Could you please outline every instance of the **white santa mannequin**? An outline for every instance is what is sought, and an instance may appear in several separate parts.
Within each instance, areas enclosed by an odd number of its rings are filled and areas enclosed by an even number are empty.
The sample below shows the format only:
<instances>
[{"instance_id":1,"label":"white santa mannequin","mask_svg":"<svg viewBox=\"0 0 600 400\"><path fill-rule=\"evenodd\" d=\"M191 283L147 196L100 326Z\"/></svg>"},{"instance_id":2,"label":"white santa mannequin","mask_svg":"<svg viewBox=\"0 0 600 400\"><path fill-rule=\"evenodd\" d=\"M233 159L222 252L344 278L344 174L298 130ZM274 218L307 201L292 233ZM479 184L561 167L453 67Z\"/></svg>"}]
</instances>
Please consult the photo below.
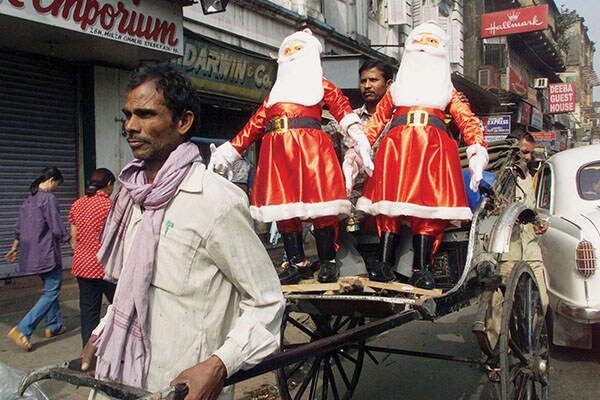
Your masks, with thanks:
<instances>
[{"instance_id":1,"label":"white santa mannequin","mask_svg":"<svg viewBox=\"0 0 600 400\"><path fill-rule=\"evenodd\" d=\"M343 176L329 136L321 130L322 103L327 104L331 113L339 122L344 132L357 141L356 151L366 162L365 169L372 172L372 163L369 157L370 145L362 130L359 118L353 112L347 99L335 85L323 78L319 55L323 46L306 28L289 36L283 40L279 53L277 78L269 96L240 132L230 141L216 148L212 147L212 154L209 168L222 173L230 169L232 162L255 141L262 138L250 210L253 217L262 222L276 222L283 239L285 250L289 261L288 267L280 276L281 284L288 284L313 275L304 253L302 235L302 221L313 222L317 247L319 272L318 279L321 283L336 281L340 273L335 263L335 258L338 218L349 214L351 205L346 196Z\"/></svg>"},{"instance_id":2,"label":"white santa mannequin","mask_svg":"<svg viewBox=\"0 0 600 400\"><path fill-rule=\"evenodd\" d=\"M469 220L472 215L468 206L461 168L457 143L449 135L445 121L445 110L450 113L469 147L467 152L475 169L472 184L476 187L487 162L486 146L478 121L467 104L462 102L451 82L446 33L435 22L427 22L415 28L407 38L405 50L396 79L378 106L377 110L365 128L365 132L371 143L375 141L391 119L391 128L381 144L375 158L375 173L366 183L364 193L356 205L359 210L375 215L381 242L381 260L370 268L369 275L373 280L386 281L393 280L395 276L391 268L395 263L394 246L401 224L408 224L412 229L414 257L411 283L421 288L433 288L435 284L431 271L433 255L439 245L448 222L452 220Z\"/></svg>"}]
</instances>

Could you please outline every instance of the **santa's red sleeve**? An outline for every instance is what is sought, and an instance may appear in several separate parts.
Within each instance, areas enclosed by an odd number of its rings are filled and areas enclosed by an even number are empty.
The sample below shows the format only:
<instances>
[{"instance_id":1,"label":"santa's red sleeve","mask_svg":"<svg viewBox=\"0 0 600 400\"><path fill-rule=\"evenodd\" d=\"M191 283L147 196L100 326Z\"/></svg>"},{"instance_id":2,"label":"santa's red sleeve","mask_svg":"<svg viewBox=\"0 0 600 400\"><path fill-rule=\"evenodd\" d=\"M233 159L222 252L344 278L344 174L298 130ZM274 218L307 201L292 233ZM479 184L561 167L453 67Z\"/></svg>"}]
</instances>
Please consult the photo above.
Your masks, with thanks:
<instances>
[{"instance_id":1,"label":"santa's red sleeve","mask_svg":"<svg viewBox=\"0 0 600 400\"><path fill-rule=\"evenodd\" d=\"M450 104L449 111L454 121L459 128L464 140L467 145L471 145L475 143L478 143L487 149L487 145L483 137L483 133L481 130L479 119L475 116L468 105L461 101L461 100L456 89L453 90L452 96Z\"/></svg>"},{"instance_id":2,"label":"santa's red sleeve","mask_svg":"<svg viewBox=\"0 0 600 400\"><path fill-rule=\"evenodd\" d=\"M375 112L365 127L364 132L372 146L381 134L393 115L394 107L391 91L388 89L383 97L378 104Z\"/></svg>"},{"instance_id":3,"label":"santa's red sleeve","mask_svg":"<svg viewBox=\"0 0 600 400\"><path fill-rule=\"evenodd\" d=\"M323 100L328 106L330 112L339 124L345 134L347 132L347 128L354 123L361 123L360 119L353 111L348 100L348 99L338 87L324 78L323 80L324 96Z\"/></svg>"},{"instance_id":4,"label":"santa's red sleeve","mask_svg":"<svg viewBox=\"0 0 600 400\"><path fill-rule=\"evenodd\" d=\"M253 143L264 135L266 125L268 121L266 121L266 105L268 100L268 96L259 108L242 129L231 141L231 143L235 150L240 154L245 150Z\"/></svg>"}]
</instances>

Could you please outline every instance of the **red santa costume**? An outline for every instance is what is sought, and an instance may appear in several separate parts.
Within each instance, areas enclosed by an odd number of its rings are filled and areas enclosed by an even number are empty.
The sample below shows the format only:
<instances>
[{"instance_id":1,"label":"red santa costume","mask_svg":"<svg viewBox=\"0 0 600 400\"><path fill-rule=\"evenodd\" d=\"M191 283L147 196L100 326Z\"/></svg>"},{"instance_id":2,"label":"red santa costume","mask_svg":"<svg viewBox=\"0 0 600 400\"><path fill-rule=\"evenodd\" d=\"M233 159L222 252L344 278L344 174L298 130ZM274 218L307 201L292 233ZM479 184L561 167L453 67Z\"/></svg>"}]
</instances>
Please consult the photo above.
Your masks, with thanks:
<instances>
[{"instance_id":1,"label":"red santa costume","mask_svg":"<svg viewBox=\"0 0 600 400\"><path fill-rule=\"evenodd\" d=\"M369 144L360 127L360 120L339 88L324 79L319 56L322 46L309 30L294 33L284 40L279 51L277 78L269 96L240 132L231 140L213 151L215 169L219 170L219 156L229 163L256 141L262 138L252 197L251 213L254 218L263 222L277 221L277 226L283 237L285 250L292 266L305 269L300 273L308 277L308 264L303 252L301 220L309 220L313 222L320 262L334 262L338 217L350 214L351 204L346 195L343 175L330 138L321 128L322 103L325 103L344 131L353 136L362 136L364 145L369 148ZM335 281L339 272L330 268L327 272L321 263L320 282ZM292 271L292 275L282 279L282 283L291 283L296 280L298 271Z\"/></svg>"},{"instance_id":2,"label":"red santa costume","mask_svg":"<svg viewBox=\"0 0 600 400\"><path fill-rule=\"evenodd\" d=\"M469 220L472 216L467 200L457 143L450 136L444 120L447 108L460 130L467 145L474 145L469 153L476 154L478 150L487 163L486 147L478 120L467 105L461 101L451 82L446 35L440 27L433 23L425 23L414 29L409 36L396 80L378 105L377 110L365 128L365 132L371 144L375 142L388 122L392 119L390 131L382 141L375 158L375 166L373 176L367 180L363 195L356 204L359 210L376 216L379 234L382 238L383 265L376 266L373 278L380 280L393 280L387 265L393 261L393 254L386 254L386 240L390 240L389 235L399 233L400 223L408 223L418 243L414 241L415 253L414 270L426 269L431 263L431 257L441 241L445 228L450 220ZM430 281L421 287L432 287Z\"/></svg>"}]
</instances>

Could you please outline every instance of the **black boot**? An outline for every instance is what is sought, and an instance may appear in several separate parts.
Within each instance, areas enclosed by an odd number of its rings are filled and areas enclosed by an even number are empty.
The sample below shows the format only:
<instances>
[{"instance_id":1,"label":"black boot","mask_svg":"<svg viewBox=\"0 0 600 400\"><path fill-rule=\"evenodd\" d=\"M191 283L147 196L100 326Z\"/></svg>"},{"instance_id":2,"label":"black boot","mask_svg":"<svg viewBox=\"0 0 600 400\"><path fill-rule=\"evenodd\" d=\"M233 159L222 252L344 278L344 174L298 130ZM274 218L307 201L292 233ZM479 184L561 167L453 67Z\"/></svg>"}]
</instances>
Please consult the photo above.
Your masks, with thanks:
<instances>
[{"instance_id":1,"label":"black boot","mask_svg":"<svg viewBox=\"0 0 600 400\"><path fill-rule=\"evenodd\" d=\"M327 226L329 227L319 228L314 230L315 235L315 239L319 261L319 271L317 279L320 283L327 283L336 282L339 276L339 269L335 261L335 230L333 226Z\"/></svg>"},{"instance_id":2,"label":"black boot","mask_svg":"<svg viewBox=\"0 0 600 400\"><path fill-rule=\"evenodd\" d=\"M304 249L303 245L302 232L292 232L282 234L282 238L284 243L284 247L288 261L288 267L278 274L281 285L295 284L302 279L306 279L312 277L312 272L304 254Z\"/></svg>"},{"instance_id":3,"label":"black boot","mask_svg":"<svg viewBox=\"0 0 600 400\"><path fill-rule=\"evenodd\" d=\"M369 266L369 271L368 275L370 280L382 282L388 282L395 279L395 275L393 269L396 260L395 255L395 251L397 243L397 235L391 232L383 232L380 241L380 248L381 260L376 262Z\"/></svg>"},{"instance_id":4,"label":"black boot","mask_svg":"<svg viewBox=\"0 0 600 400\"><path fill-rule=\"evenodd\" d=\"M413 249L414 253L413 266L413 274L408 282L412 285L424 289L435 289L435 284L434 277L431 271L433 267L431 266L433 245L436 238L426 235L413 235Z\"/></svg>"}]
</instances>

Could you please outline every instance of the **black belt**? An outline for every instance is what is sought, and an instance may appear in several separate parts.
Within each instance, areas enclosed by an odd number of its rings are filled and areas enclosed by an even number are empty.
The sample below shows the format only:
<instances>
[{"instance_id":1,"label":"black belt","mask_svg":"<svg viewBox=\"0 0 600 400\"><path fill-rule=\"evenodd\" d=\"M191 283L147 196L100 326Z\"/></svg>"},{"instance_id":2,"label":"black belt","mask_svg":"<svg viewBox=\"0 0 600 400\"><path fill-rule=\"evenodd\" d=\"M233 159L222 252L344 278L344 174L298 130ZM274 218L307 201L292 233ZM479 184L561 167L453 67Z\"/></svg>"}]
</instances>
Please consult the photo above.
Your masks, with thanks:
<instances>
[{"instance_id":1,"label":"black belt","mask_svg":"<svg viewBox=\"0 0 600 400\"><path fill-rule=\"evenodd\" d=\"M289 118L285 116L280 117L276 117L270 120L266 125L265 129L265 133L281 131L289 129L308 128L321 129L321 122L315 118L305 117L301 117Z\"/></svg>"},{"instance_id":2,"label":"black belt","mask_svg":"<svg viewBox=\"0 0 600 400\"><path fill-rule=\"evenodd\" d=\"M392 120L390 125L390 129L399 126L403 125L412 126L423 126L428 125L444 131L448 133L448 127L444 120L432 114L429 114L423 111L416 110L403 115L397 117Z\"/></svg>"}]
</instances>

